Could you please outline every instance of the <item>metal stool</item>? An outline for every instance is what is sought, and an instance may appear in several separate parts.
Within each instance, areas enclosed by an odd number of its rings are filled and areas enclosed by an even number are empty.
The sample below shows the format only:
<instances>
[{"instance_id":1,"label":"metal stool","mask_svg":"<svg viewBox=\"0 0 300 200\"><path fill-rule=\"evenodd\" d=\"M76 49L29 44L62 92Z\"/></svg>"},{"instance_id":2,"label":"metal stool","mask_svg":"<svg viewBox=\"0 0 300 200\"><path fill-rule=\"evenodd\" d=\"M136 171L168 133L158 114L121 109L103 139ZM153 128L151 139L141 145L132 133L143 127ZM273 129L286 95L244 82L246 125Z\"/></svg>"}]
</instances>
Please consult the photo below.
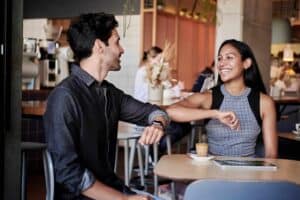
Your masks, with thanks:
<instances>
[{"instance_id":1,"label":"metal stool","mask_svg":"<svg viewBox=\"0 0 300 200\"><path fill-rule=\"evenodd\" d=\"M158 159L158 144L153 144L154 164L154 168L157 163ZM154 178L153 176L154 180L153 180L154 182L154 195L158 196L158 177L154 172ZM167 154L170 155L171 155L172 151L171 153L171 140L170 135L167 134L166 137L167 135ZM175 187L174 182L171 182L171 187L174 194L176 193L174 193L175 191Z\"/></svg>"},{"instance_id":2,"label":"metal stool","mask_svg":"<svg viewBox=\"0 0 300 200\"><path fill-rule=\"evenodd\" d=\"M26 199L27 195L26 189L27 183L27 175L26 171L27 166L26 159L26 153L29 151L42 151L43 154L46 148L46 144L45 143L31 142L21 142L21 156L22 154L21 163L21 171L22 169L21 176L21 199L24 200Z\"/></svg>"},{"instance_id":3,"label":"metal stool","mask_svg":"<svg viewBox=\"0 0 300 200\"><path fill-rule=\"evenodd\" d=\"M44 150L43 154L43 158L44 170L45 175L46 193L46 200L53 200L54 198L54 171L53 164L50 153L49 154L48 150Z\"/></svg>"},{"instance_id":4,"label":"metal stool","mask_svg":"<svg viewBox=\"0 0 300 200\"><path fill-rule=\"evenodd\" d=\"M130 149L130 160L133 159L134 153L136 146L138 149L138 156L139 168L141 180L141 185L144 186L144 176L143 169L142 158L141 149L139 144L137 144L137 139L141 136L128 133L126 134L124 133L118 135L118 139L119 141L122 140L124 141L124 165L125 185L129 186L130 179L131 175L132 167L132 161L129 161L129 151L128 153L129 146L129 142L131 139L133 143ZM116 169L118 157L118 143L116 148L115 167L115 171L116 173Z\"/></svg>"},{"instance_id":5,"label":"metal stool","mask_svg":"<svg viewBox=\"0 0 300 200\"><path fill-rule=\"evenodd\" d=\"M119 141L124 141L124 167L125 185L129 186L133 164L133 160L135 152L135 147L136 149L137 147L139 168L141 181L141 186L145 186L142 158L141 147L137 142L140 136L140 134L136 132L132 126L132 125L125 123L119 123L118 140ZM116 148L115 163L114 167L114 171L116 172L118 160L118 143L117 141ZM130 157L129 154L129 141L131 141L130 148Z\"/></svg>"}]
</instances>

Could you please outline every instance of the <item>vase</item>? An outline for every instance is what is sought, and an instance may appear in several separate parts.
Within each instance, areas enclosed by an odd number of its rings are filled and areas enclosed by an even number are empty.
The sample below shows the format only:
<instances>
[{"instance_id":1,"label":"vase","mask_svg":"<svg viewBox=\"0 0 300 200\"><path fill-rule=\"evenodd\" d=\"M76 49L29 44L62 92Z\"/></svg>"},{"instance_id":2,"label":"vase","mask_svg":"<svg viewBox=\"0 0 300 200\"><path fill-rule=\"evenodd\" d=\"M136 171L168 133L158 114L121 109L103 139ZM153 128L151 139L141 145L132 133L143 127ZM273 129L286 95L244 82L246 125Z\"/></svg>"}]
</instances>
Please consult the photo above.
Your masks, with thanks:
<instances>
[{"instance_id":1,"label":"vase","mask_svg":"<svg viewBox=\"0 0 300 200\"><path fill-rule=\"evenodd\" d=\"M153 86L149 85L148 90L148 102L156 104L162 104L163 96L163 85L161 85Z\"/></svg>"}]
</instances>

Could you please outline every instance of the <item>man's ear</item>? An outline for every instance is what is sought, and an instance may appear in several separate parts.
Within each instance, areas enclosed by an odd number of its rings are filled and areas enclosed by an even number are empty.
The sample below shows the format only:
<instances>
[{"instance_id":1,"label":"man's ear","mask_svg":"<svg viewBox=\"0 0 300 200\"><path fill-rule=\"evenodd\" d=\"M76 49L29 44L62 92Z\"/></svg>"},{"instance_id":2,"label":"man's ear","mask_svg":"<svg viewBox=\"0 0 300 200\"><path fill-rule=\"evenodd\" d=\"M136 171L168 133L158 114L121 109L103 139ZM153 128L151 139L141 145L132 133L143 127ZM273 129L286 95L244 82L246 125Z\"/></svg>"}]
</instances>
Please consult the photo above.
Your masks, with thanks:
<instances>
[{"instance_id":1,"label":"man's ear","mask_svg":"<svg viewBox=\"0 0 300 200\"><path fill-rule=\"evenodd\" d=\"M243 63L243 65L244 69L248 69L252 64L252 60L249 58L247 58Z\"/></svg>"},{"instance_id":2,"label":"man's ear","mask_svg":"<svg viewBox=\"0 0 300 200\"><path fill-rule=\"evenodd\" d=\"M96 39L94 43L93 49L95 52L102 53L105 45L100 39Z\"/></svg>"}]
</instances>

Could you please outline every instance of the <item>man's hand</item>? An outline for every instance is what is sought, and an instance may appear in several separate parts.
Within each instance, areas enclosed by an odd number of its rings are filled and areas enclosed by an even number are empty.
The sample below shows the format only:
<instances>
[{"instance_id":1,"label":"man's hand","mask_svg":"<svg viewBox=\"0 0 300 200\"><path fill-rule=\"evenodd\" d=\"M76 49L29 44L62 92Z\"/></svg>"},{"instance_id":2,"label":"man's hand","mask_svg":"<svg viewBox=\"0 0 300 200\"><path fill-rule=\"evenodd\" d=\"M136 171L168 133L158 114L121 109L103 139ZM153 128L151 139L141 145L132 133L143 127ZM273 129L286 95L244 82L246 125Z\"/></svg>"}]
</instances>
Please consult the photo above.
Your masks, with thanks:
<instances>
[{"instance_id":1,"label":"man's hand","mask_svg":"<svg viewBox=\"0 0 300 200\"><path fill-rule=\"evenodd\" d=\"M130 195L126 197L126 200L151 200L152 198L148 196L142 195Z\"/></svg>"},{"instance_id":2,"label":"man's hand","mask_svg":"<svg viewBox=\"0 0 300 200\"><path fill-rule=\"evenodd\" d=\"M154 124L151 125L145 128L143 132L141 138L140 136L139 142L140 144L145 145L151 144L158 143L163 135L164 134L163 129L160 125Z\"/></svg>"},{"instance_id":3,"label":"man's hand","mask_svg":"<svg viewBox=\"0 0 300 200\"><path fill-rule=\"evenodd\" d=\"M218 111L217 118L220 122L228 126L233 130L239 130L240 128L240 124L238 119L235 113L231 111Z\"/></svg>"}]
</instances>

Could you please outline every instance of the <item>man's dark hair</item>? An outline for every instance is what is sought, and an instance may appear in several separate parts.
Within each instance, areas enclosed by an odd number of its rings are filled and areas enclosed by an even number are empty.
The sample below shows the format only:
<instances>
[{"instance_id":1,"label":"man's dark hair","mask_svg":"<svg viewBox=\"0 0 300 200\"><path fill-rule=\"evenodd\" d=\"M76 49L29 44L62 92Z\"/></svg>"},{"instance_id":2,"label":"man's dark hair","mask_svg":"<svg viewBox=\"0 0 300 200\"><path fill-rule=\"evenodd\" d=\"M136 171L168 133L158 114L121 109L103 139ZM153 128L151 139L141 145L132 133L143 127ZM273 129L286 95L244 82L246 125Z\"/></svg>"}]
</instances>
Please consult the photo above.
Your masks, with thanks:
<instances>
[{"instance_id":1,"label":"man's dark hair","mask_svg":"<svg viewBox=\"0 0 300 200\"><path fill-rule=\"evenodd\" d=\"M114 15L110 14L102 13L96 14L86 14L80 15L80 17L73 21L67 33L68 41L70 46L74 53L76 61L78 62L84 58L86 58L90 56L92 52L92 48L96 39L99 39L107 45L108 45L108 40L112 34L112 30L118 26L118 23L115 18Z\"/></svg>"}]
</instances>

